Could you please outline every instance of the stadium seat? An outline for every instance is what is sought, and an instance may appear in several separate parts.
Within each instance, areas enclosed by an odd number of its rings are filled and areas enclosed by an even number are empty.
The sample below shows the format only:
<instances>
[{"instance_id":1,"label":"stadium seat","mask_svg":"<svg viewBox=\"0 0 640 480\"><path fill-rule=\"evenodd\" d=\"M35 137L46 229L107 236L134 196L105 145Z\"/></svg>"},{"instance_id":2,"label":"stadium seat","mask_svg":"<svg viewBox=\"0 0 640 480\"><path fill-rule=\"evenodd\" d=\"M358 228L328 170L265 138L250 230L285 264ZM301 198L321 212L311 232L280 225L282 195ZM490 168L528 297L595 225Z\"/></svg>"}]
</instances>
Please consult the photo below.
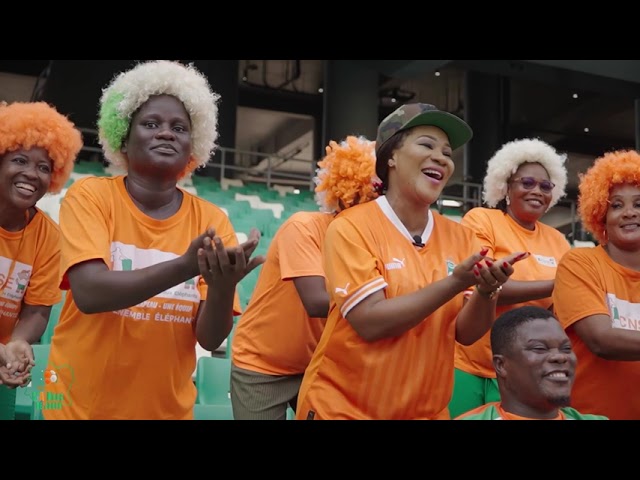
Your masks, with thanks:
<instances>
[{"instance_id":1,"label":"stadium seat","mask_svg":"<svg viewBox=\"0 0 640 480\"><path fill-rule=\"evenodd\" d=\"M31 372L31 381L28 386L17 390L16 401L15 416L16 420L27 420L31 419L32 411L34 407L32 399L35 391L36 393L38 388L44 385L44 371L47 366L50 348L50 344L33 344L33 349L35 361L35 365Z\"/></svg>"},{"instance_id":2,"label":"stadium seat","mask_svg":"<svg viewBox=\"0 0 640 480\"><path fill-rule=\"evenodd\" d=\"M194 404L194 420L234 420L231 403L224 405L214 405Z\"/></svg>"},{"instance_id":3,"label":"stadium seat","mask_svg":"<svg viewBox=\"0 0 640 480\"><path fill-rule=\"evenodd\" d=\"M31 409L32 408L30 420L44 420L44 415L43 417L42 409L38 407L37 403L32 403Z\"/></svg>"},{"instance_id":4,"label":"stadium seat","mask_svg":"<svg viewBox=\"0 0 640 480\"><path fill-rule=\"evenodd\" d=\"M198 362L199 358L204 357L210 357L212 352L208 352L210 351L204 349L200 344L196 342L196 362ZM192 378L195 382L197 370L197 363L196 366L192 375Z\"/></svg>"},{"instance_id":5,"label":"stadium seat","mask_svg":"<svg viewBox=\"0 0 640 480\"><path fill-rule=\"evenodd\" d=\"M56 304L52 307L50 316L49 321L45 330L41 338L39 343L44 344L50 344L53 336L54 330L59 320L60 313L66 297L66 291L62 291L62 298L60 302Z\"/></svg>"},{"instance_id":6,"label":"stadium seat","mask_svg":"<svg viewBox=\"0 0 640 480\"><path fill-rule=\"evenodd\" d=\"M212 357L201 357L198 361L196 373L197 404L214 405L230 405L230 382L231 360L228 358Z\"/></svg>"}]
</instances>

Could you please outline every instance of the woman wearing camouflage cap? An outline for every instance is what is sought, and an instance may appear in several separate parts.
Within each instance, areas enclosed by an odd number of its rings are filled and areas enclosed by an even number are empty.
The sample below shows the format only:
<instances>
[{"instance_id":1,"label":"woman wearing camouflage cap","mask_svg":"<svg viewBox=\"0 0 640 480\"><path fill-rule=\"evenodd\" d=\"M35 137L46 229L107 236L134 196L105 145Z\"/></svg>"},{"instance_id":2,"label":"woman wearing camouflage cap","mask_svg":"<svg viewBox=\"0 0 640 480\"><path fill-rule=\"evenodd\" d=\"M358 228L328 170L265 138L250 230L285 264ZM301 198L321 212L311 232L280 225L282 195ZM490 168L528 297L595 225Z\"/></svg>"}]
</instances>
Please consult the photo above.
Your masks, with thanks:
<instances>
[{"instance_id":1,"label":"woman wearing camouflage cap","mask_svg":"<svg viewBox=\"0 0 640 480\"><path fill-rule=\"evenodd\" d=\"M494 320L497 293L513 272L513 263L526 257L526 253L516 253L492 263L483 262L486 253L471 231L431 210L453 172L452 152L469 141L472 135L470 127L457 117L424 103L402 106L380 123L376 143L376 171L383 184L384 194L374 201L353 207L340 214L329 226L325 241L324 264L331 305L326 327L303 379L297 410L297 419L447 419L453 379L454 342L470 344L482 337Z\"/></svg>"}]
</instances>

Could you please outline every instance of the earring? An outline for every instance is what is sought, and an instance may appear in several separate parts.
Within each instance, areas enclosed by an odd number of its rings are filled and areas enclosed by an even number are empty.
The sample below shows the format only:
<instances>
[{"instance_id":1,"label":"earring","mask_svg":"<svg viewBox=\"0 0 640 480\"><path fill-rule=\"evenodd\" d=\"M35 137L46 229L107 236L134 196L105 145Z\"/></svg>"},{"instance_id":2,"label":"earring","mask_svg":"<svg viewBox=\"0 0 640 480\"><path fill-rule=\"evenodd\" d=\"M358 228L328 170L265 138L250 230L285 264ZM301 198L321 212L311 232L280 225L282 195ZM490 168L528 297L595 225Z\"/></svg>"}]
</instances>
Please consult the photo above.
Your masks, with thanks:
<instances>
[{"instance_id":1,"label":"earring","mask_svg":"<svg viewBox=\"0 0 640 480\"><path fill-rule=\"evenodd\" d=\"M388 161L388 165L389 167L393 167L394 166L394 162L393 159L389 159Z\"/></svg>"},{"instance_id":2,"label":"earring","mask_svg":"<svg viewBox=\"0 0 640 480\"><path fill-rule=\"evenodd\" d=\"M510 204L510 197L508 195L505 197L506 205L509 206Z\"/></svg>"}]
</instances>

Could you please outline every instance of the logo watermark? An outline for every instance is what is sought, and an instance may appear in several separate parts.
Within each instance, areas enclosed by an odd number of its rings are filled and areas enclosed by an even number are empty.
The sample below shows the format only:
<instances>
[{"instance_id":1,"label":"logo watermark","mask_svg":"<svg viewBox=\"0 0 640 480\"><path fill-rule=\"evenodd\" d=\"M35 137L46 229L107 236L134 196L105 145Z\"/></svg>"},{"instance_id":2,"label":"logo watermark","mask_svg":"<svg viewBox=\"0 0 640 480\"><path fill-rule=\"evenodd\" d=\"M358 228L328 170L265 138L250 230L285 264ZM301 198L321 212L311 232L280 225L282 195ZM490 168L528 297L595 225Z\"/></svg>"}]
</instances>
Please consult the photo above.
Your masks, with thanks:
<instances>
[{"instance_id":1,"label":"logo watermark","mask_svg":"<svg viewBox=\"0 0 640 480\"><path fill-rule=\"evenodd\" d=\"M32 383L32 388L24 393L31 397L35 410L58 410L71 405L71 398L69 394L74 380L74 376L73 369L67 365L59 366L49 365L42 371L42 377ZM64 376L64 383L60 380Z\"/></svg>"}]
</instances>

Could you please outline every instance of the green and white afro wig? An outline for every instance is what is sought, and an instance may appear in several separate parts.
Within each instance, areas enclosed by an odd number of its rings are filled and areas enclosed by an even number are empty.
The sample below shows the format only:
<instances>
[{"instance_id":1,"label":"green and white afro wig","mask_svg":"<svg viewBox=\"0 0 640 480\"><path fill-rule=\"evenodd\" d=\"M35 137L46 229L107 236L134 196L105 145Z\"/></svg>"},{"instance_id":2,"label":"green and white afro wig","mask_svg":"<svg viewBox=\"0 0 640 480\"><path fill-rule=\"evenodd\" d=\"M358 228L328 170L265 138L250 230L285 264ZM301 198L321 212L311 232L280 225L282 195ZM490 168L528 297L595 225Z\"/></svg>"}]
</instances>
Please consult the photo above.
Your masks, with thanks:
<instances>
[{"instance_id":1,"label":"green and white afro wig","mask_svg":"<svg viewBox=\"0 0 640 480\"><path fill-rule=\"evenodd\" d=\"M118 74L102 93L98 123L99 140L106 158L113 166L126 168L126 160L120 150L128 134L132 116L151 96L164 94L175 96L183 103L191 121L192 154L183 176L206 164L217 147L216 142L218 135L217 124L219 95L211 90L207 78L192 65L186 65L171 61L160 60L141 63L129 70Z\"/></svg>"},{"instance_id":2,"label":"green and white afro wig","mask_svg":"<svg viewBox=\"0 0 640 480\"><path fill-rule=\"evenodd\" d=\"M487 171L484 179L483 200L490 208L495 208L501 200L506 199L508 188L508 181L523 163L539 163L547 172L555 186L552 191L552 197L548 208L552 208L564 195L567 182L567 171L565 167L566 155L557 153L553 147L538 139L523 139L509 142L503 145L488 162Z\"/></svg>"}]
</instances>

